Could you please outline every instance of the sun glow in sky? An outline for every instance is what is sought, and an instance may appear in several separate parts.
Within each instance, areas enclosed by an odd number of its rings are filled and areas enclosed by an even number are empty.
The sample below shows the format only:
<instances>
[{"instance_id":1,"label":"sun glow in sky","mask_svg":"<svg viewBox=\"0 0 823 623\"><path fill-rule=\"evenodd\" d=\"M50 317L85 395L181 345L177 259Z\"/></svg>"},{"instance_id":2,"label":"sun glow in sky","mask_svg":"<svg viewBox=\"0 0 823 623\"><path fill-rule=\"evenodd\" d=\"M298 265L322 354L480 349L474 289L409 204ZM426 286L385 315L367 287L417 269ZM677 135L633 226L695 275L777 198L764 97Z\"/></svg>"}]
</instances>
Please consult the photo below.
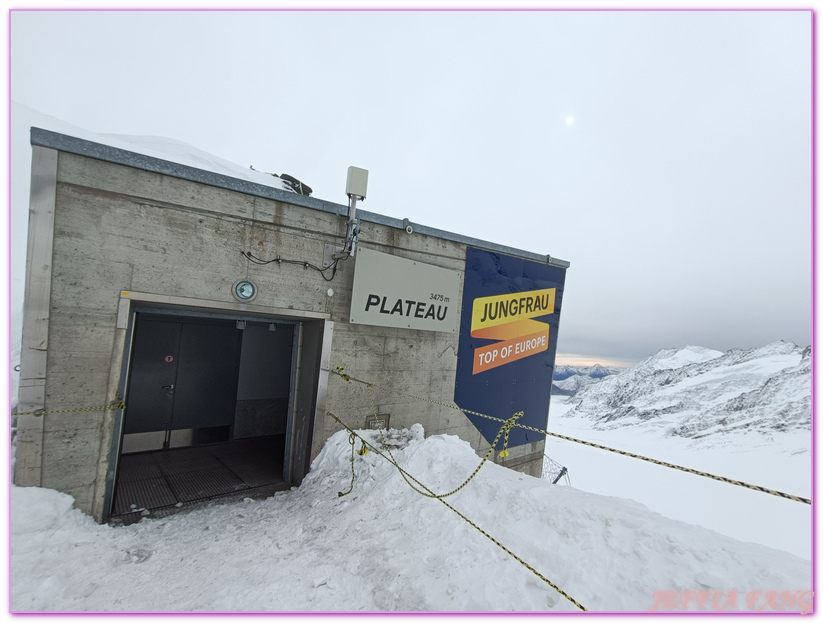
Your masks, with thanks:
<instances>
[{"instance_id":1,"label":"sun glow in sky","mask_svg":"<svg viewBox=\"0 0 823 623\"><path fill-rule=\"evenodd\" d=\"M630 367L637 361L635 360L605 357L594 357L586 355L569 354L565 354L558 352L556 355L556 365L583 366L592 366L596 364L609 367Z\"/></svg>"}]
</instances>

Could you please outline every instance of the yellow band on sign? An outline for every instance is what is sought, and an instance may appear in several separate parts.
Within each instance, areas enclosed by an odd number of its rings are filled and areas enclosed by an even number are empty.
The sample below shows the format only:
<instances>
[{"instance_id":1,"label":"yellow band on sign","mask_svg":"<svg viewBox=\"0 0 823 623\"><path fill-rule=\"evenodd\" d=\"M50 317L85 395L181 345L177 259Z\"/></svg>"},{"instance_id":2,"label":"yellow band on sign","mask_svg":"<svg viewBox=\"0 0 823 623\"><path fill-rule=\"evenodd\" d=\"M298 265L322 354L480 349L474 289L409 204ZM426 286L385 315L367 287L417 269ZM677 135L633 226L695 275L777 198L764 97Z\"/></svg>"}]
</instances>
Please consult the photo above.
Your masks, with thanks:
<instances>
[{"instance_id":1,"label":"yellow band on sign","mask_svg":"<svg viewBox=\"0 0 823 623\"><path fill-rule=\"evenodd\" d=\"M531 318L554 313L556 288L547 289L514 293L478 298L473 301L471 331L471 336L476 338L500 340L496 343L475 349L472 375L548 350L549 344L549 325Z\"/></svg>"},{"instance_id":2,"label":"yellow band on sign","mask_svg":"<svg viewBox=\"0 0 823 623\"><path fill-rule=\"evenodd\" d=\"M478 330L529 319L554 313L556 288L549 289L521 292L478 298L473 301L471 333L475 337L484 337L481 335L475 335Z\"/></svg>"}]
</instances>

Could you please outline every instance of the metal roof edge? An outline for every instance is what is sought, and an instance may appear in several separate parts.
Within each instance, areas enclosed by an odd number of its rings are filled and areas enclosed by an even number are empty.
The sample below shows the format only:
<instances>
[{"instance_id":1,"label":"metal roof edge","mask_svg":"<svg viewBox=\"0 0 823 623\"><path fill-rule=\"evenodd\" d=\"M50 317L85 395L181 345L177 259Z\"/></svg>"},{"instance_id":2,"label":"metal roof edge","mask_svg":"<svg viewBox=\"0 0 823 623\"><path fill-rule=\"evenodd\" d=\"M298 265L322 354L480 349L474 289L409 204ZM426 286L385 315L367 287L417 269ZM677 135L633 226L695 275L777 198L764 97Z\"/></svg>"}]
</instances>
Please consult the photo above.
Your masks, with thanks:
<instances>
[{"instance_id":1,"label":"metal roof edge","mask_svg":"<svg viewBox=\"0 0 823 623\"><path fill-rule=\"evenodd\" d=\"M115 147L31 126L31 144L148 171L299 206L344 216L348 215L348 206L331 202L212 172ZM568 261L446 231L363 210L357 210L358 217L365 221L405 230L407 225L412 225L414 232L496 252L546 263L566 269L571 265Z\"/></svg>"},{"instance_id":2,"label":"metal roof edge","mask_svg":"<svg viewBox=\"0 0 823 623\"><path fill-rule=\"evenodd\" d=\"M359 218L370 222L405 230L406 226L411 226L414 233L426 235L496 252L546 263L563 268L570 267L570 262L547 255L540 254L495 243L411 222L409 219L399 219L358 209L357 214Z\"/></svg>"},{"instance_id":3,"label":"metal roof edge","mask_svg":"<svg viewBox=\"0 0 823 623\"><path fill-rule=\"evenodd\" d=\"M332 203L315 198L201 169L99 143L77 138L32 126L31 131L31 144L84 156L112 163L131 167L230 190L345 216L348 212L347 206Z\"/></svg>"}]
</instances>

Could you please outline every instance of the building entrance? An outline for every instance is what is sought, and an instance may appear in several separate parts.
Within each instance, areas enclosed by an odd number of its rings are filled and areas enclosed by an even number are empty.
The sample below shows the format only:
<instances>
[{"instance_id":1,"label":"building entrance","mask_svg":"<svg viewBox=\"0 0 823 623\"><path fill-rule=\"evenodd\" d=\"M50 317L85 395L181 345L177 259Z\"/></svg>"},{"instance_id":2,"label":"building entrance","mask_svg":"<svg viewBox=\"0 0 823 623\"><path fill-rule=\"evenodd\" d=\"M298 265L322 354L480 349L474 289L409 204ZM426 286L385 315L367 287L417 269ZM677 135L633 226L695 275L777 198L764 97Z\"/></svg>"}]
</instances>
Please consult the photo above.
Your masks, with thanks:
<instances>
[{"instance_id":1,"label":"building entrance","mask_svg":"<svg viewBox=\"0 0 823 623\"><path fill-rule=\"evenodd\" d=\"M111 516L126 519L230 494L263 494L289 487L286 445L290 414L293 410L297 324L282 320L201 317L136 311L117 474Z\"/></svg>"}]
</instances>

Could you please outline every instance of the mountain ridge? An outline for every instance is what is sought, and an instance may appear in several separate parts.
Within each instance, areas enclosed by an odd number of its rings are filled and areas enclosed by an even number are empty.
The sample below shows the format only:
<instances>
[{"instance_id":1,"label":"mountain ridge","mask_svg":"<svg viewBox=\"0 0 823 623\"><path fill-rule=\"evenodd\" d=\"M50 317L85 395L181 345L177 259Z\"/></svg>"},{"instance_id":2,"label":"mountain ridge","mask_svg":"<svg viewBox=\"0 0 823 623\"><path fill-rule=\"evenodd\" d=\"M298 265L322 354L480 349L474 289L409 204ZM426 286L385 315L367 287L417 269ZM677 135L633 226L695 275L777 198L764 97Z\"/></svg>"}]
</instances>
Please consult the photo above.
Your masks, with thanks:
<instances>
[{"instance_id":1,"label":"mountain ridge","mask_svg":"<svg viewBox=\"0 0 823 623\"><path fill-rule=\"evenodd\" d=\"M762 434L811 429L811 347L802 348L790 342L778 341L758 348L729 350L725 353L697 346L664 349L623 372L581 384L569 399L575 406L562 417L584 416L592 421L594 428L603 430L616 426L652 426L662 428L665 435L697 439L711 435L756 431Z\"/></svg>"},{"instance_id":2,"label":"mountain ridge","mask_svg":"<svg viewBox=\"0 0 823 623\"><path fill-rule=\"evenodd\" d=\"M554 370L552 384L552 395L559 396L569 396L573 395L583 387L589 383L598 381L608 376L622 372L625 368L598 365L588 366L557 365Z\"/></svg>"}]
</instances>

